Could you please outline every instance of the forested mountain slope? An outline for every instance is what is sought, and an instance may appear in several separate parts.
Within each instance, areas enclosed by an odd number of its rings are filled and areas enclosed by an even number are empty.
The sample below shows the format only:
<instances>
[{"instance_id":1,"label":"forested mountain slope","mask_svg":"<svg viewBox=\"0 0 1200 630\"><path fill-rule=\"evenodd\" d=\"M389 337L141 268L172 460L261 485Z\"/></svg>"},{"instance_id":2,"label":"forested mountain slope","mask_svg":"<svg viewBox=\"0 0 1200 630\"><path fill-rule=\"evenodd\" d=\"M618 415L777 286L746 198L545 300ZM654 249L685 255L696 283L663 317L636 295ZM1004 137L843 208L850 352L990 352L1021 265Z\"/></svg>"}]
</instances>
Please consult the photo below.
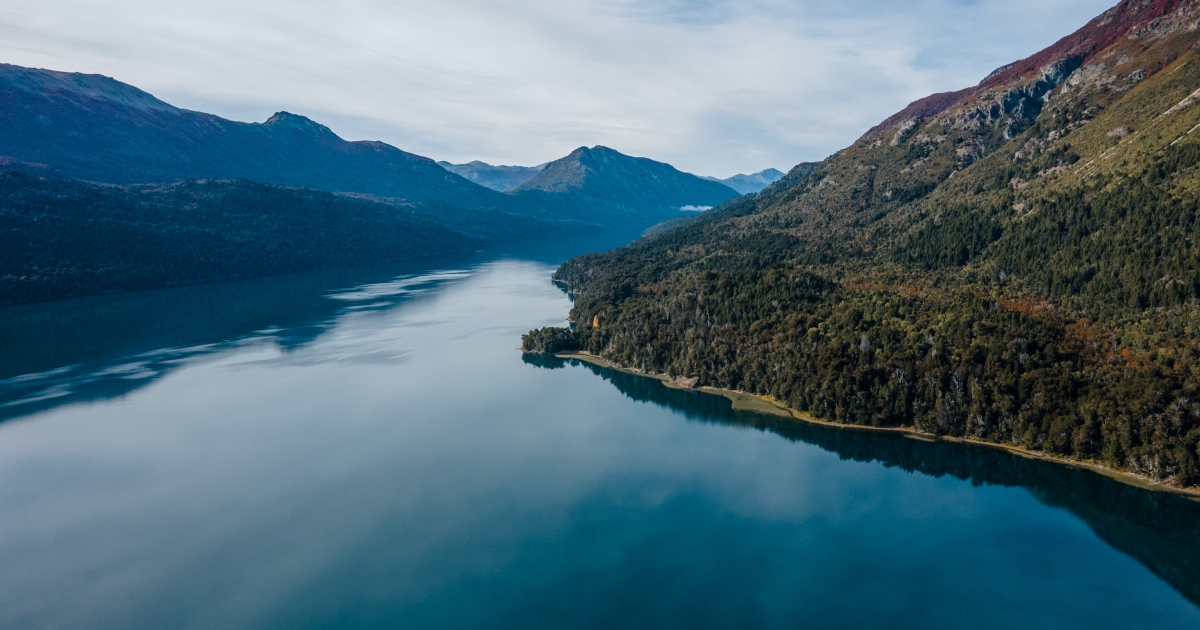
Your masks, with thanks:
<instances>
[{"instance_id":1,"label":"forested mountain slope","mask_svg":"<svg viewBox=\"0 0 1200 630\"><path fill-rule=\"evenodd\" d=\"M80 181L33 177L20 172L0 172L0 304L193 283L231 280L326 267L374 264L436 254L469 251L509 233L572 229L517 216L490 222L491 216L455 208L432 208L403 203L350 198L319 191L273 186L245 181L204 181L126 188L86 184Z\"/></svg>"},{"instance_id":2,"label":"forested mountain slope","mask_svg":"<svg viewBox=\"0 0 1200 630\"><path fill-rule=\"evenodd\" d=\"M1200 2L1192 0L1124 1L1045 51L999 70L975 87L918 101L824 162L813 173L794 172L757 195L737 199L688 224L607 254L583 256L566 263L555 276L578 295L571 315L578 328L568 336L530 335L526 349L539 350L539 340L581 347L635 369L699 378L700 384L760 393L829 421L876 426L912 426L926 432L998 442L1123 467L1178 485L1200 484L1200 164Z\"/></svg>"}]
</instances>

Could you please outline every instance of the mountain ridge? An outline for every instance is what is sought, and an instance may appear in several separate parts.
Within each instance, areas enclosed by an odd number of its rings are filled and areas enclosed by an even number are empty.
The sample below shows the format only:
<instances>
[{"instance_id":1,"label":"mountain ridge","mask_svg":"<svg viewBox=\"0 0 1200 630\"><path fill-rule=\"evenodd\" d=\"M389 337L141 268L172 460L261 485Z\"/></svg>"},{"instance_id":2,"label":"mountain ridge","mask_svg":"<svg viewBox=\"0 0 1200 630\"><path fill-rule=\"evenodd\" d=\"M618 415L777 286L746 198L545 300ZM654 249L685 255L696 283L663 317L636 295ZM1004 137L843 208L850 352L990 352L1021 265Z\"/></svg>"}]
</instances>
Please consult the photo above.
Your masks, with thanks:
<instances>
[{"instance_id":1,"label":"mountain ridge","mask_svg":"<svg viewBox=\"0 0 1200 630\"><path fill-rule=\"evenodd\" d=\"M1135 35L1164 26L1163 22L1175 12L1190 5L1193 0L1124 0L1093 19L1076 31L1033 55L1000 67L985 77L978 85L951 92L935 94L916 101L869 130L862 139L873 138L878 134L907 120L935 116L962 105L988 91L1004 86L1027 81L1037 73L1064 61L1081 64L1136 29Z\"/></svg>"},{"instance_id":2,"label":"mountain ridge","mask_svg":"<svg viewBox=\"0 0 1200 630\"><path fill-rule=\"evenodd\" d=\"M415 201L436 201L469 206L504 205L504 198L441 168L431 160L376 141L344 141L326 126L289 112L278 112L263 123L245 123L174 107L137 88L104 76L67 73L0 64L0 155L19 161L49 165L65 176L88 181L128 185L206 179L249 179L278 185L381 195Z\"/></svg>"},{"instance_id":3,"label":"mountain ridge","mask_svg":"<svg viewBox=\"0 0 1200 630\"><path fill-rule=\"evenodd\" d=\"M363 195L417 204L429 203L609 226L645 227L670 217L671 205L707 205L736 194L660 163L632 158L606 148L606 157L588 168L608 184L554 193L517 186L507 193L481 185L430 159L378 141L345 141L328 127L301 115L282 110L261 123L245 123L174 107L137 88L104 76L60 72L0 64L0 166L42 175L123 186L173 183L180 181L245 179L273 185ZM479 179L482 169L495 174L504 168L467 165L466 175ZM522 176L530 174L526 167L507 167Z\"/></svg>"}]
</instances>

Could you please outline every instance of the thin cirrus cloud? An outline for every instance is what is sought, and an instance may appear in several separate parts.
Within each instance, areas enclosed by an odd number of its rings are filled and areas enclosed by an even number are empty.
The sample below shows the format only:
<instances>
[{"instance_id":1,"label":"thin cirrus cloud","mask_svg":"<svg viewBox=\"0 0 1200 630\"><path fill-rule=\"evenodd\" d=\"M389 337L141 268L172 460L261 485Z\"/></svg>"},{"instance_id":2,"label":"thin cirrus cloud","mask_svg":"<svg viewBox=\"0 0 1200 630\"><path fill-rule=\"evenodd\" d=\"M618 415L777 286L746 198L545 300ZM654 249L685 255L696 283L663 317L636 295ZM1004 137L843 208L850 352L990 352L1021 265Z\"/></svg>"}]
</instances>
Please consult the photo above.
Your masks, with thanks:
<instances>
[{"instance_id":1,"label":"thin cirrus cloud","mask_svg":"<svg viewBox=\"0 0 1200 630\"><path fill-rule=\"evenodd\" d=\"M436 159L534 165L562 156L578 146L600 144L671 163L690 172L724 176L819 159L847 145L874 124L920 96L974 84L995 67L1033 53L1103 12L1115 0L1013 0L1006 2L951 0L845 0L835 3L812 0L452 0L428 1L190 0L168 3L68 0L9 0L0 10L0 61L52 69L105 74L142 88L171 103L240 120L261 121L280 109L308 115L350 139L379 139Z\"/></svg>"}]
</instances>

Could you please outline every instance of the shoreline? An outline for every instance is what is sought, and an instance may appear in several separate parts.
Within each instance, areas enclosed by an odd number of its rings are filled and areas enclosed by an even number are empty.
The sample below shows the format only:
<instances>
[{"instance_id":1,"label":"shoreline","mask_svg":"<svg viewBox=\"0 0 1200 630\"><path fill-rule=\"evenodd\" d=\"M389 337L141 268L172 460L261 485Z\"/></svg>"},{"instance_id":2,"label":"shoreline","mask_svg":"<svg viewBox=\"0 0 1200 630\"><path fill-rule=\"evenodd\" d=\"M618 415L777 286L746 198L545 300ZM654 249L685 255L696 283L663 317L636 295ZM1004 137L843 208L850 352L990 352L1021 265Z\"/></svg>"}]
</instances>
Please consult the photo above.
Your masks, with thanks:
<instances>
[{"instance_id":1,"label":"shoreline","mask_svg":"<svg viewBox=\"0 0 1200 630\"><path fill-rule=\"evenodd\" d=\"M1087 470L1097 473L1124 484L1146 490L1171 493L1200 503L1200 488L1184 488L1166 485L1140 474L1113 469L1100 463L1076 460L1025 449L1020 447L974 439L932 435L905 427L875 427L843 424L822 420L803 412L790 408L771 397L712 387L683 387L665 375L647 373L638 370L616 366L604 358L585 352L565 352L552 355L562 359L577 359L603 368L659 380L665 387L721 396L731 400L734 410L752 411L786 418L799 422L837 429L894 433L907 438L930 442L946 442L1000 449L1019 456Z\"/></svg>"}]
</instances>

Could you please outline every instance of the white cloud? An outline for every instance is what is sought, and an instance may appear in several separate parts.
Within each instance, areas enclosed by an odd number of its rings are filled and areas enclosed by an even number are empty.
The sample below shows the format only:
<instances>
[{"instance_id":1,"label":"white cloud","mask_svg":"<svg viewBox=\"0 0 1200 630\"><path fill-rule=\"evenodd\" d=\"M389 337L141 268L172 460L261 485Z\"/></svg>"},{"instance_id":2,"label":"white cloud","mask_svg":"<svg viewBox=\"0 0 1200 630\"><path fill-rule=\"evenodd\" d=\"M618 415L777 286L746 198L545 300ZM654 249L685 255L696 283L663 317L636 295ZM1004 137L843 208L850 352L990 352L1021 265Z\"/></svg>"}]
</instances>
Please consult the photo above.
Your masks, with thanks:
<instances>
[{"instance_id":1,"label":"white cloud","mask_svg":"<svg viewBox=\"0 0 1200 630\"><path fill-rule=\"evenodd\" d=\"M65 0L8 0L0 10L0 61L60 70L102 73L142 88L171 103L242 120L263 120L278 109L308 115L350 139L380 139L435 159L533 165L562 156L580 145L603 144L628 153L666 161L691 172L724 176L821 158L845 146L871 126L922 95L973 85L994 67L1035 52L1099 14L1115 0L1013 0L1009 2L845 0L835 3L812 0L599 0L281 1L184 0L168 3Z\"/></svg>"}]
</instances>

